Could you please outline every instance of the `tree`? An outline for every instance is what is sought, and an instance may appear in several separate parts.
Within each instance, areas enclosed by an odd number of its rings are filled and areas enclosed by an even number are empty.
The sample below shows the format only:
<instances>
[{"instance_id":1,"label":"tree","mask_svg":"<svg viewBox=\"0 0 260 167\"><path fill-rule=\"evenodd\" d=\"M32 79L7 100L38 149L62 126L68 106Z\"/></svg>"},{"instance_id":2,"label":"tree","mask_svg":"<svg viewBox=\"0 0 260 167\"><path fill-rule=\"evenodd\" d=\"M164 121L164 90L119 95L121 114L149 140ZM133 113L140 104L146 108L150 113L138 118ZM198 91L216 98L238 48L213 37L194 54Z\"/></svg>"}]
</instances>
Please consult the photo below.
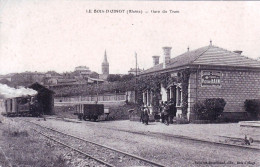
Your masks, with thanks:
<instances>
[{"instance_id":1,"label":"tree","mask_svg":"<svg viewBox=\"0 0 260 167\"><path fill-rule=\"evenodd\" d=\"M112 82L119 81L121 80L121 76L117 74L109 74L107 80L108 82Z\"/></svg>"},{"instance_id":2,"label":"tree","mask_svg":"<svg viewBox=\"0 0 260 167\"><path fill-rule=\"evenodd\" d=\"M77 96L82 95L80 96L91 95L96 95L98 90L99 95L100 94L111 93L116 93L128 91L134 91L135 81L134 79L132 80L127 81L127 85L125 82L119 82L121 81L103 83L98 86L98 87L95 85L73 85L65 87L62 87L52 88L53 91L55 91L57 97L62 96L64 97L69 96Z\"/></svg>"},{"instance_id":3,"label":"tree","mask_svg":"<svg viewBox=\"0 0 260 167\"><path fill-rule=\"evenodd\" d=\"M124 75L121 77L121 81L128 81L134 78L134 75L132 74L126 74L128 75Z\"/></svg>"},{"instance_id":4,"label":"tree","mask_svg":"<svg viewBox=\"0 0 260 167\"><path fill-rule=\"evenodd\" d=\"M93 72L90 74L90 78L99 78L99 74L97 72Z\"/></svg>"}]
</instances>

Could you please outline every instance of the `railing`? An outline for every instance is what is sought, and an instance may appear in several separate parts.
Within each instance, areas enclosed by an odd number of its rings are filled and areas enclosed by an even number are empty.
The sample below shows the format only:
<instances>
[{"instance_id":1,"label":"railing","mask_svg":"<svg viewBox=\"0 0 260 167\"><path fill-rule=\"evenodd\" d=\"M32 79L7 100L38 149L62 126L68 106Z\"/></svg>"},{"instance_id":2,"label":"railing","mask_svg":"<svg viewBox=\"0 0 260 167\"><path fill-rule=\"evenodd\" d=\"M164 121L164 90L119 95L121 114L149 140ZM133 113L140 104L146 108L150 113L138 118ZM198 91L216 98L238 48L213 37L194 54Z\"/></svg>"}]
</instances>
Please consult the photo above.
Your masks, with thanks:
<instances>
[{"instance_id":1,"label":"railing","mask_svg":"<svg viewBox=\"0 0 260 167\"><path fill-rule=\"evenodd\" d=\"M90 96L85 96L63 97L55 97L54 102L72 102L89 101L125 101L127 97L125 94L106 94L108 95L104 94L106 95L102 95L94 96L96 95Z\"/></svg>"}]
</instances>

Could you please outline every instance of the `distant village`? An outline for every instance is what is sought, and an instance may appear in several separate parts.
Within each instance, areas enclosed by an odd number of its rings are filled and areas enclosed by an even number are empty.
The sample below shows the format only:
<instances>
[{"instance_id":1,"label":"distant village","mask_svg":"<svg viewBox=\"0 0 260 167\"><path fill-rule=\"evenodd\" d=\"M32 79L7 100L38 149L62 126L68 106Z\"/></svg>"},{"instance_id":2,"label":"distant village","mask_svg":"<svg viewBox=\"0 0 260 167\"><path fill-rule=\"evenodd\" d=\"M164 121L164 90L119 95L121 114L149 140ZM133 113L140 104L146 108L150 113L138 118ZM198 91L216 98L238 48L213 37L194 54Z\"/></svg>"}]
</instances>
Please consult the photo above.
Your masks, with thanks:
<instances>
[{"instance_id":1,"label":"distant village","mask_svg":"<svg viewBox=\"0 0 260 167\"><path fill-rule=\"evenodd\" d=\"M12 73L4 75L0 75L0 83L5 84L9 86L17 88L20 87L25 87L33 83L37 82L49 88L61 88L67 86L88 85L100 83L109 82L120 81L120 79L125 78L132 79L134 75L138 74L143 71L139 68L133 68L129 69L128 74L109 74L109 63L107 57L106 50L104 54L104 59L101 65L102 73L100 74L94 71L92 71L86 66L79 66L75 67L74 71L70 72L59 73L55 71L41 72L34 72L28 71L20 73Z\"/></svg>"}]
</instances>

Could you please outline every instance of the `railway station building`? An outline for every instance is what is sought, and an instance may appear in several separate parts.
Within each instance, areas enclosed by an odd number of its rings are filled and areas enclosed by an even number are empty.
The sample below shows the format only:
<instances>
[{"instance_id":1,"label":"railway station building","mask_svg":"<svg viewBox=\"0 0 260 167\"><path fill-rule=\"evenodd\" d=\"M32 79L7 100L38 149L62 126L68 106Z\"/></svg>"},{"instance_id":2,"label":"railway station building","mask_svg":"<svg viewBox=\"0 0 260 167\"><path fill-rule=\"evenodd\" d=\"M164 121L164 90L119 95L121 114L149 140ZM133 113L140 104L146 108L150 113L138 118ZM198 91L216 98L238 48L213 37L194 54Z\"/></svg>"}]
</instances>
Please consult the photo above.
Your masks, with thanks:
<instances>
[{"instance_id":1,"label":"railway station building","mask_svg":"<svg viewBox=\"0 0 260 167\"><path fill-rule=\"evenodd\" d=\"M160 83L159 93L157 93L149 87L144 87L142 90L142 102L150 108L150 113L154 112L154 108L152 107L154 96L159 96L159 101L169 101L170 99L174 99L176 103L176 117L187 117L190 121L195 119L195 115L193 111L193 107L196 102L211 98L223 98L226 102L224 110L223 117L232 118L244 117L246 113L244 107L245 100L250 99L260 99L260 62L242 55L242 51L229 51L220 47L212 45L210 41L210 45L190 51L188 47L186 52L178 56L171 58L171 47L163 47L163 62L159 64L159 56L153 56L154 61L154 65L140 74L139 78L145 77L152 78L150 82L155 82L155 76L165 81Z\"/></svg>"}]
</instances>

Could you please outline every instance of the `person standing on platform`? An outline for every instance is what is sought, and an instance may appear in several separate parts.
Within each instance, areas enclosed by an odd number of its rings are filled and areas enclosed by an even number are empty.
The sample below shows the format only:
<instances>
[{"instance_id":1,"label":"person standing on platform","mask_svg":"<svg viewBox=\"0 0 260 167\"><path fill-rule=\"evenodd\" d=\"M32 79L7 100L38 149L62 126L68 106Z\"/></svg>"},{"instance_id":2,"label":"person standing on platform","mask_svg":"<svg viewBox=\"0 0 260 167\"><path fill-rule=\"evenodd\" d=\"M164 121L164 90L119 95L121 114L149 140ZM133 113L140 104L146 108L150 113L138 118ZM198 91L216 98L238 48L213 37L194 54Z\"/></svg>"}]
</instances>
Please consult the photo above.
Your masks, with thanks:
<instances>
[{"instance_id":1,"label":"person standing on platform","mask_svg":"<svg viewBox=\"0 0 260 167\"><path fill-rule=\"evenodd\" d=\"M160 108L161 120L163 124L165 120L164 119L164 102L162 101L160 105Z\"/></svg>"},{"instance_id":2,"label":"person standing on platform","mask_svg":"<svg viewBox=\"0 0 260 167\"><path fill-rule=\"evenodd\" d=\"M145 106L144 109L143 120L146 126L147 124L148 126L149 118L149 110L147 106Z\"/></svg>"}]
</instances>

